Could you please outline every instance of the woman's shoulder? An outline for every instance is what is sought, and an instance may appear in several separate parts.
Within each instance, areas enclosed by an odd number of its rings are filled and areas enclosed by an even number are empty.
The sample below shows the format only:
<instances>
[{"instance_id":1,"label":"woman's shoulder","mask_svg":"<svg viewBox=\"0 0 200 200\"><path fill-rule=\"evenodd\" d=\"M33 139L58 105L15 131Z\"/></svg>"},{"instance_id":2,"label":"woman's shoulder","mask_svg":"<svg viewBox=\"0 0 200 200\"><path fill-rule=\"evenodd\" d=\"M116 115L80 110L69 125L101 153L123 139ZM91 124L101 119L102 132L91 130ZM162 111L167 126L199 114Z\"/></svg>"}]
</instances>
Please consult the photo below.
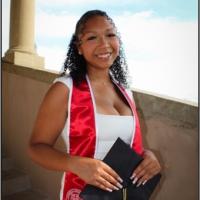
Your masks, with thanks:
<instances>
[{"instance_id":1,"label":"woman's shoulder","mask_svg":"<svg viewBox=\"0 0 200 200\"><path fill-rule=\"evenodd\" d=\"M65 100L63 101L66 102L66 98L68 98L69 93L71 89L72 83L72 79L70 75L66 74L67 75L60 76L55 79L52 84L47 93L47 97L51 96L51 99L55 99L59 101Z\"/></svg>"},{"instance_id":2,"label":"woman's shoulder","mask_svg":"<svg viewBox=\"0 0 200 200\"><path fill-rule=\"evenodd\" d=\"M58 82L62 83L66 86L67 86L68 89L70 89L72 85L72 77L68 74L64 75L63 75L56 78L53 82L53 84L57 83Z\"/></svg>"},{"instance_id":3,"label":"woman's shoulder","mask_svg":"<svg viewBox=\"0 0 200 200\"><path fill-rule=\"evenodd\" d=\"M56 78L53 82L49 89L48 90L45 96L43 101L45 106L54 108L52 107L57 107L57 108L61 106L62 108L64 104L65 105L68 100L68 96L69 96L71 80L70 76L66 75L65 76L61 76Z\"/></svg>"}]
</instances>

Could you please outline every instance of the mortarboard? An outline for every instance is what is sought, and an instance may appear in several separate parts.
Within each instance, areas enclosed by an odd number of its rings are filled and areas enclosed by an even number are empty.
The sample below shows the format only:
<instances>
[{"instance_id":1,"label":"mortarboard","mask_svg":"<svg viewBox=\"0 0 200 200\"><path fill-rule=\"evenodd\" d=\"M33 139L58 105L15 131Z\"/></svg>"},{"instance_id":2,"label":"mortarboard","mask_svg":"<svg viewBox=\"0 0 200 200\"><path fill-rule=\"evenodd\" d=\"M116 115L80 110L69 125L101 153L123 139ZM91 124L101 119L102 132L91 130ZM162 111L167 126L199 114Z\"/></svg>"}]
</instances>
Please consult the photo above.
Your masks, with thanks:
<instances>
[{"instance_id":1,"label":"mortarboard","mask_svg":"<svg viewBox=\"0 0 200 200\"><path fill-rule=\"evenodd\" d=\"M134 170L139 164L143 160L142 156L138 155L133 149L120 138L118 138L113 145L103 160L107 164L123 179L122 186L123 184L123 188L119 190L113 190L113 192L109 192L88 184L84 188L80 194L80 197L84 200L148 200L150 197L156 186L159 182L161 177L160 173L156 174L154 177L147 181L145 185L141 185L138 187L134 184L130 178Z\"/></svg>"}]
</instances>

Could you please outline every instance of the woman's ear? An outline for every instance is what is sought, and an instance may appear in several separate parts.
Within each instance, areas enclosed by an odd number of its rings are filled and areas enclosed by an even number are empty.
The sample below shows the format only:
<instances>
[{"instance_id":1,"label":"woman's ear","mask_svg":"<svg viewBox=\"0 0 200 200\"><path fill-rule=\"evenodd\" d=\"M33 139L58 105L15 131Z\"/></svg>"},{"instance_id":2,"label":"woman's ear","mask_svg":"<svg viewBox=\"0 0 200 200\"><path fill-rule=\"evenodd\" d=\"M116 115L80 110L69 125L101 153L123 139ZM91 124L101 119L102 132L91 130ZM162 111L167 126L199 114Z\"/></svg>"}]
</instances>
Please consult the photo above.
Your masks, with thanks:
<instances>
[{"instance_id":1,"label":"woman's ear","mask_svg":"<svg viewBox=\"0 0 200 200\"><path fill-rule=\"evenodd\" d=\"M79 46L81 46L81 42L78 42L76 45L78 52L79 55L82 55L81 47Z\"/></svg>"},{"instance_id":2,"label":"woman's ear","mask_svg":"<svg viewBox=\"0 0 200 200\"><path fill-rule=\"evenodd\" d=\"M82 51L80 45L80 43L77 47L78 51L78 54L81 55L82 55Z\"/></svg>"}]
</instances>

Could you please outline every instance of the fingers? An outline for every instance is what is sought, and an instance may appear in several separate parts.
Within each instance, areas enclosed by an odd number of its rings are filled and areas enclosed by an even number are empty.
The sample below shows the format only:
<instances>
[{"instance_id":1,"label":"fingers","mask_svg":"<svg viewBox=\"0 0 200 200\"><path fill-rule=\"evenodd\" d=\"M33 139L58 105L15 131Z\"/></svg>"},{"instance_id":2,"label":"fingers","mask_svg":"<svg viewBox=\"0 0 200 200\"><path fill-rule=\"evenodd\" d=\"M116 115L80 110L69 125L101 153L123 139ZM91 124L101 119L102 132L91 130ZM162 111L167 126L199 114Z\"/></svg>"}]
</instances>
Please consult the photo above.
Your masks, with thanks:
<instances>
[{"instance_id":1,"label":"fingers","mask_svg":"<svg viewBox=\"0 0 200 200\"><path fill-rule=\"evenodd\" d=\"M119 175L109 166L105 164L104 169L115 181L120 182L122 183L123 181Z\"/></svg>"},{"instance_id":2,"label":"fingers","mask_svg":"<svg viewBox=\"0 0 200 200\"><path fill-rule=\"evenodd\" d=\"M108 191L111 192L114 190L119 190L119 188L109 182L109 181L102 177L99 177L97 181L97 186L100 187L100 188Z\"/></svg>"},{"instance_id":3,"label":"fingers","mask_svg":"<svg viewBox=\"0 0 200 200\"><path fill-rule=\"evenodd\" d=\"M136 178L137 180L134 179L134 181L133 179L134 185L137 181L137 186L140 186L142 183L143 185L157 173L156 171L158 171L153 167L155 166L149 166L148 168L143 170L138 174L137 174Z\"/></svg>"},{"instance_id":4,"label":"fingers","mask_svg":"<svg viewBox=\"0 0 200 200\"><path fill-rule=\"evenodd\" d=\"M160 171L161 169L160 165L158 161L154 155L153 153L148 151L148 153L144 156L144 160L141 163L136 169L133 173L131 177L129 177L133 180L133 184L136 184L137 182L137 186L140 186L142 184L144 185L145 183Z\"/></svg>"},{"instance_id":5,"label":"fingers","mask_svg":"<svg viewBox=\"0 0 200 200\"><path fill-rule=\"evenodd\" d=\"M104 190L106 190L110 192L112 192L114 190L118 190L123 187L122 186L120 183L119 183L111 176L105 172L101 172L101 175L96 177L95 181L93 185L94 185Z\"/></svg>"},{"instance_id":6,"label":"fingers","mask_svg":"<svg viewBox=\"0 0 200 200\"><path fill-rule=\"evenodd\" d=\"M122 181L118 174L109 166L105 163L101 161L97 161L98 166L95 173L92 178L88 181L88 183L96 186L104 190L111 192L114 190L118 190L122 188L123 186L119 183Z\"/></svg>"},{"instance_id":7,"label":"fingers","mask_svg":"<svg viewBox=\"0 0 200 200\"><path fill-rule=\"evenodd\" d=\"M112 192L113 190L104 186L104 185L99 182L97 182L96 187L101 188L99 189L105 190L109 192Z\"/></svg>"},{"instance_id":8,"label":"fingers","mask_svg":"<svg viewBox=\"0 0 200 200\"><path fill-rule=\"evenodd\" d=\"M119 183L123 181L122 180L118 174L109 166L104 163L103 164L103 170L104 170L101 175L101 176L98 180L99 184L100 182L101 187L103 187L107 190L109 191L109 189L112 190L118 190L122 188L123 186Z\"/></svg>"},{"instance_id":9,"label":"fingers","mask_svg":"<svg viewBox=\"0 0 200 200\"><path fill-rule=\"evenodd\" d=\"M105 174L102 174L102 178L114 186L121 189L123 187L117 180L107 173L103 173Z\"/></svg>"},{"instance_id":10,"label":"fingers","mask_svg":"<svg viewBox=\"0 0 200 200\"><path fill-rule=\"evenodd\" d=\"M134 174L136 174L138 179L143 176L145 175L148 176L152 173L152 171L154 168L155 167L153 163L146 163L148 164L144 163L146 164L141 163L141 164L134 172Z\"/></svg>"}]
</instances>

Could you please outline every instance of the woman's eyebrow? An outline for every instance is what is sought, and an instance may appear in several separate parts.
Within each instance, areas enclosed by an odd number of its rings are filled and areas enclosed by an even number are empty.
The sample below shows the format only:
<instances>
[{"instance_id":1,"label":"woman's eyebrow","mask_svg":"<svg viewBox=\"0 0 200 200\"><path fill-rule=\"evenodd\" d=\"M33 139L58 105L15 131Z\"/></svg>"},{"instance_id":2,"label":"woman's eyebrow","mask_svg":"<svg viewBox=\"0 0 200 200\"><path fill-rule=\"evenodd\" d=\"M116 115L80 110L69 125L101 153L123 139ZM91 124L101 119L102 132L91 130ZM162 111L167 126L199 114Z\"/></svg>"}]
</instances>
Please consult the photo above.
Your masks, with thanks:
<instances>
[{"instance_id":1,"label":"woman's eyebrow","mask_svg":"<svg viewBox=\"0 0 200 200\"><path fill-rule=\"evenodd\" d=\"M94 33L98 33L98 31L92 30L85 30L85 32L84 30L82 34L85 35L83 34ZM116 31L116 29L114 28L109 28L105 30L105 32L114 31Z\"/></svg>"}]
</instances>

